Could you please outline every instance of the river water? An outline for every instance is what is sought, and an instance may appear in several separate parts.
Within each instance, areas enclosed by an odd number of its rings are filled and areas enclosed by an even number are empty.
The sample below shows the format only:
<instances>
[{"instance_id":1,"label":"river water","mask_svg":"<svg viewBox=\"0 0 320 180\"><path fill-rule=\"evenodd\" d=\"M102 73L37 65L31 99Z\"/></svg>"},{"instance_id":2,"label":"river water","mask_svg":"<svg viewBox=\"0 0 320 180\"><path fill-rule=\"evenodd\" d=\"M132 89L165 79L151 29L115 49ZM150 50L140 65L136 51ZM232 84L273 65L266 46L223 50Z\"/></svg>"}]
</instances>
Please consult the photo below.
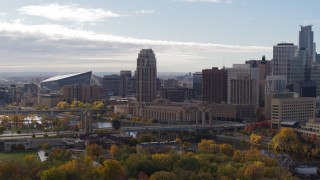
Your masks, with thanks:
<instances>
[{"instance_id":1,"label":"river water","mask_svg":"<svg viewBox=\"0 0 320 180\"><path fill-rule=\"evenodd\" d=\"M111 122L95 122L93 123L92 124L93 128L98 128L96 129L105 128L111 128L112 126Z\"/></svg>"},{"instance_id":2,"label":"river water","mask_svg":"<svg viewBox=\"0 0 320 180\"><path fill-rule=\"evenodd\" d=\"M94 122L96 123L92 123L93 128L101 129L102 128L110 128L112 127L112 123L110 122ZM137 135L137 132L129 132L128 135L132 135L135 139Z\"/></svg>"}]
</instances>

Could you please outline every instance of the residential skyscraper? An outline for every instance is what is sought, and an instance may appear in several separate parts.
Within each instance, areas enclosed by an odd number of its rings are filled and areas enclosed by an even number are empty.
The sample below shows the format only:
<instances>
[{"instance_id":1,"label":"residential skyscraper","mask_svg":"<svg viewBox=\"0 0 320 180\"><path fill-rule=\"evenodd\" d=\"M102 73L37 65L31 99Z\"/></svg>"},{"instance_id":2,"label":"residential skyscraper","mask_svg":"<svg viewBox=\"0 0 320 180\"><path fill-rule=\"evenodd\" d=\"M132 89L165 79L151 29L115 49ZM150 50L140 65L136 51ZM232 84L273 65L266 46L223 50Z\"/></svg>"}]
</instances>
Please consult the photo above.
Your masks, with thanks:
<instances>
[{"instance_id":1,"label":"residential skyscraper","mask_svg":"<svg viewBox=\"0 0 320 180\"><path fill-rule=\"evenodd\" d=\"M137 91L136 90L137 95L137 101L140 102L151 102L155 99L156 95L157 77L156 57L152 49L142 49L138 55L137 62L136 79L137 87L136 85Z\"/></svg>"},{"instance_id":2,"label":"residential skyscraper","mask_svg":"<svg viewBox=\"0 0 320 180\"><path fill-rule=\"evenodd\" d=\"M205 101L217 103L227 102L227 70L223 68L219 70L216 66L211 69L206 69L202 70L203 80L203 100Z\"/></svg>"}]
</instances>

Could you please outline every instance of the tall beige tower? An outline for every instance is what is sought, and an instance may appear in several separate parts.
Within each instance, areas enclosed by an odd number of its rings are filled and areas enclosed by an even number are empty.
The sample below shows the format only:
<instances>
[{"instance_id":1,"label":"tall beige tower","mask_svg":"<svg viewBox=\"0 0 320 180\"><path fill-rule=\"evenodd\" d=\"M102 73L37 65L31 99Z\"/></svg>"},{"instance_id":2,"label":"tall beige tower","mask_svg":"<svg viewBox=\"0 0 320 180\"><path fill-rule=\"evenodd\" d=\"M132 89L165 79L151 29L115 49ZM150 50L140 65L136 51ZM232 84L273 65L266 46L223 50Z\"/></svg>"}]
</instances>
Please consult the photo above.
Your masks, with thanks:
<instances>
[{"instance_id":1,"label":"tall beige tower","mask_svg":"<svg viewBox=\"0 0 320 180\"><path fill-rule=\"evenodd\" d=\"M142 49L138 55L137 62L136 79L137 87L136 85L137 91L137 101L140 102L151 102L155 99L156 95L156 83L157 73L156 60L155 55L152 49Z\"/></svg>"}]
</instances>

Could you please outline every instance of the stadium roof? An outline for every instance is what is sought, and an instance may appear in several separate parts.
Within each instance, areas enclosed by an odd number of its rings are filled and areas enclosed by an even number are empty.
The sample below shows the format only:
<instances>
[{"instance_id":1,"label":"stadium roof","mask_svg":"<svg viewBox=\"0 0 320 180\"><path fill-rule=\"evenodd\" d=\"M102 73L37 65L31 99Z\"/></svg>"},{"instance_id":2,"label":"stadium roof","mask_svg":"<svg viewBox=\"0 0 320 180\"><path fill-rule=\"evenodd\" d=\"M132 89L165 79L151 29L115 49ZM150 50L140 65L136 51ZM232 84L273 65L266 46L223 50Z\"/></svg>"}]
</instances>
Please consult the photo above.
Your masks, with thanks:
<instances>
[{"instance_id":1,"label":"stadium roof","mask_svg":"<svg viewBox=\"0 0 320 180\"><path fill-rule=\"evenodd\" d=\"M68 78L79 75L91 72L92 71L87 71L89 72L81 73L76 73L72 74L60 75L52 77L48 79L41 81L44 82L48 82L55 81Z\"/></svg>"}]
</instances>

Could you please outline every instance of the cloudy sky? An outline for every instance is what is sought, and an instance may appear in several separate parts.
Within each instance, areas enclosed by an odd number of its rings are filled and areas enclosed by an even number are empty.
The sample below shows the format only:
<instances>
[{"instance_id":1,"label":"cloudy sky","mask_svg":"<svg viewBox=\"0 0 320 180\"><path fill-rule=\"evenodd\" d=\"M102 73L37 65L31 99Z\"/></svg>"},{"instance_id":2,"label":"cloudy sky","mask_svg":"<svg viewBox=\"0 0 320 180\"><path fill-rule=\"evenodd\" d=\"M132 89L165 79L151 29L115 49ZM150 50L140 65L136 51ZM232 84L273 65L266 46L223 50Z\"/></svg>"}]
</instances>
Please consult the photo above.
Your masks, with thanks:
<instances>
[{"instance_id":1,"label":"cloudy sky","mask_svg":"<svg viewBox=\"0 0 320 180\"><path fill-rule=\"evenodd\" d=\"M117 72L121 70L134 70L136 66L136 60L139 50L143 48L152 48L156 54L157 59L158 71L165 72L193 72L212 67L232 66L233 63L240 63L250 59L261 59L261 55L266 55L267 59L272 59L272 46L281 42L289 42L298 43L299 25L305 25L312 24L315 35L315 42L320 43L320 17L319 12L320 0L187 0L62 0L58 1L42 0L0 0L0 72L7 72L79 72L83 71L106 72Z\"/></svg>"}]
</instances>

